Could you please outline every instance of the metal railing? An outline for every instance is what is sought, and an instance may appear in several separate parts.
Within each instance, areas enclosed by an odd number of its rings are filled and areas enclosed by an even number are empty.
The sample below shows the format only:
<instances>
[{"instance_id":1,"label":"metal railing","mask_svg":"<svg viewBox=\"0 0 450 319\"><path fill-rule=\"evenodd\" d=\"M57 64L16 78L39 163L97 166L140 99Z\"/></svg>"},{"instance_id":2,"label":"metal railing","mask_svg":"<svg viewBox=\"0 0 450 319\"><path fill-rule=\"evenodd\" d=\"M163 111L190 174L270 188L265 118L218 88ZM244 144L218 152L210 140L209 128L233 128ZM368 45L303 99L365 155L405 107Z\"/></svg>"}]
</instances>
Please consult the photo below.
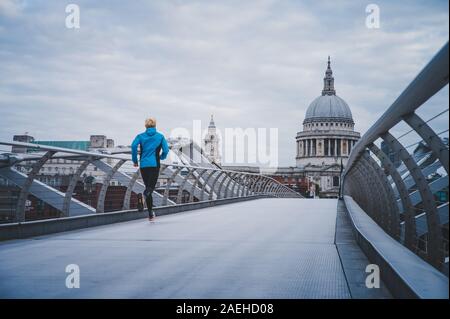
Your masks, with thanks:
<instances>
[{"instance_id":1,"label":"metal railing","mask_svg":"<svg viewBox=\"0 0 450 319\"><path fill-rule=\"evenodd\" d=\"M9 189L8 195L0 197L0 208L7 211L8 202L11 215L10 222L20 222L32 219L58 217L63 217L123 210L135 209L137 205L137 195L146 189L140 177L140 171L132 165L127 149L123 153L107 154L18 142L4 142L0 141L0 145L12 146L31 149L34 151L18 155L6 152L0 154L0 178L3 182L3 189ZM212 165L208 166L186 165L162 162L157 186L153 195L153 200L155 207L202 201L255 196L256 195L272 197L301 197L301 195L267 176L230 170L224 170ZM38 212L41 205L40 216L31 216L33 212ZM61 172L66 166L70 167L70 171ZM59 170L50 172L46 170Z\"/></svg>"},{"instance_id":2,"label":"metal railing","mask_svg":"<svg viewBox=\"0 0 450 319\"><path fill-rule=\"evenodd\" d=\"M392 237L400 241L408 248L442 271L448 273L448 183L449 153L448 144L441 139L440 135L449 129L436 133L427 123L431 120L425 121L416 113L417 109L449 83L449 49L447 43L432 59L402 93L397 99L356 144L351 153L345 169L342 174L341 195L351 196L365 212ZM409 146L403 146L399 139L414 131L421 140ZM393 127L405 123L412 129L399 137L394 137ZM410 154L408 150L413 145L420 145L425 151ZM379 140L391 151L386 154L376 144ZM399 159L399 164L392 162L393 154ZM443 191L446 198L442 198L436 195ZM438 114L448 116L445 111Z\"/></svg>"}]
</instances>

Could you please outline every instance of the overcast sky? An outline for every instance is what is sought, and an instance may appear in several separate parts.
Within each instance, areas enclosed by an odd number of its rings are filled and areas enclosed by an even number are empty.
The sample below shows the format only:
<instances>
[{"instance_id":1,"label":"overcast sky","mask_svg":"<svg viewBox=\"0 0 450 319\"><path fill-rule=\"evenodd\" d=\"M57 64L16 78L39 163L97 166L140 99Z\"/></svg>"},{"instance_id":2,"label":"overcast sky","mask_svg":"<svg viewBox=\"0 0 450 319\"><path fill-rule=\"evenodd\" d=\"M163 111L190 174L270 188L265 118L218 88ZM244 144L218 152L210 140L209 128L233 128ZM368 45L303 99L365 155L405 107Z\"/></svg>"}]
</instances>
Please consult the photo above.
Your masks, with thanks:
<instances>
[{"instance_id":1,"label":"overcast sky","mask_svg":"<svg viewBox=\"0 0 450 319\"><path fill-rule=\"evenodd\" d=\"M88 140L90 134L104 134L121 144L130 144L133 137L142 130L144 117L156 116L159 129L165 133L176 127L192 128L192 120L201 120L208 124L210 114L214 114L218 128L279 128L279 165L295 165L295 134L300 130L306 109L312 100L321 93L327 55L331 56L337 94L349 103L358 131L363 133L395 99L426 63L449 39L448 1L372 1L380 6L381 28L369 30L365 25L367 1L275 1L269 0L251 1L47 1L0 0L0 140L12 140L12 135L27 132L39 140ZM429 104L423 114L425 119L448 107L448 85ZM65 6L70 3L79 4L81 16L79 29L68 29L65 25ZM435 124L446 128L445 119Z\"/></svg>"}]
</instances>

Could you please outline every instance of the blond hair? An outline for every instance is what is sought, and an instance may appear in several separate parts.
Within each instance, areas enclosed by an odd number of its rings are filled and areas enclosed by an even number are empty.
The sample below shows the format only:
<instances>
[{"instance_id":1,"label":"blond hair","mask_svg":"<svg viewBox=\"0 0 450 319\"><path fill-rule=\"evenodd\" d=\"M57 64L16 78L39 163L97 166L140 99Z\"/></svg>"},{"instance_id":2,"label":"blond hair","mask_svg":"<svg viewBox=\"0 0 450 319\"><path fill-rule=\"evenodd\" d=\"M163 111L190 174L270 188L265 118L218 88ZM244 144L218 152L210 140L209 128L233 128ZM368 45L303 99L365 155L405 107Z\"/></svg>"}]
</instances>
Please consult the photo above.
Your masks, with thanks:
<instances>
[{"instance_id":1,"label":"blond hair","mask_svg":"<svg viewBox=\"0 0 450 319\"><path fill-rule=\"evenodd\" d=\"M156 127L156 119L151 117L145 120L145 127L147 128Z\"/></svg>"}]
</instances>

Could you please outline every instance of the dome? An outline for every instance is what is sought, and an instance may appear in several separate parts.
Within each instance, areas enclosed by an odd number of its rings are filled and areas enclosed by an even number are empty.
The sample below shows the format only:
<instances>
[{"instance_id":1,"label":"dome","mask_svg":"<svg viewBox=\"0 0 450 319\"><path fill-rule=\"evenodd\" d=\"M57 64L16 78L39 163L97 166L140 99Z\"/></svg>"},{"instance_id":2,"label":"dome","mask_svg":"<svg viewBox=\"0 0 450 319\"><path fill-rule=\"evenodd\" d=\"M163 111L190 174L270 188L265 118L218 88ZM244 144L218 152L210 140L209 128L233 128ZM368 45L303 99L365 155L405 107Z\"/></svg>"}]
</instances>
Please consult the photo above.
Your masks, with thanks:
<instances>
[{"instance_id":1,"label":"dome","mask_svg":"<svg viewBox=\"0 0 450 319\"><path fill-rule=\"evenodd\" d=\"M352 113L347 103L343 99L336 95L323 95L316 98L309 106L306 112L304 123L315 121L322 121L335 120L353 123Z\"/></svg>"},{"instance_id":2,"label":"dome","mask_svg":"<svg viewBox=\"0 0 450 319\"><path fill-rule=\"evenodd\" d=\"M309 106L306 112L304 124L312 122L325 121L339 121L354 124L351 111L347 103L343 99L336 95L336 91L334 87L334 78L330 63L330 57L328 57L327 69L325 73L324 83L324 87L322 91L322 95L316 98Z\"/></svg>"}]
</instances>

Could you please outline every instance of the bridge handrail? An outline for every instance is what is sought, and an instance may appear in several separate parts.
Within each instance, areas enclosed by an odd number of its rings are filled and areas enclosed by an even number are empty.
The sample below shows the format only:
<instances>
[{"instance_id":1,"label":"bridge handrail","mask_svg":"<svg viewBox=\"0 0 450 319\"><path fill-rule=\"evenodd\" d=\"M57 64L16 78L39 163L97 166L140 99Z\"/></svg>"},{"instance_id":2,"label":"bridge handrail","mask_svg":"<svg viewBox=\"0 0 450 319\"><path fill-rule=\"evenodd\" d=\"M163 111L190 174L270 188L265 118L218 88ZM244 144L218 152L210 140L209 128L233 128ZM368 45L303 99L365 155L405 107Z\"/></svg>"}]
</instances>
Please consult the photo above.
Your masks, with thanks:
<instances>
[{"instance_id":1,"label":"bridge handrail","mask_svg":"<svg viewBox=\"0 0 450 319\"><path fill-rule=\"evenodd\" d=\"M341 177L340 198L346 195L351 196L366 213L373 219L392 237L403 243L405 246L440 270L448 273L448 264L444 262L448 255L448 239L443 238L443 224L448 223L448 199L446 207L435 200L433 183L427 180L425 164L417 162L401 143L388 131L402 121L409 125L422 139L423 144L430 149L434 160L438 160L439 166L446 170L447 177L442 177L436 185L448 185L448 177L449 159L448 148L437 134L415 112L418 108L449 83L449 46L447 42L406 88L387 110L383 114L368 130L354 146ZM404 166L406 175L398 171L388 154L384 153L375 143L378 139L382 139L386 145L398 155ZM428 231L425 237L416 233L416 223L418 218L425 216ZM411 183L405 183L405 176L412 176L416 189L412 189ZM416 197L419 192L421 202L412 201L414 190ZM425 242L425 249L421 247L420 241ZM426 214L417 214L418 210L423 210Z\"/></svg>"},{"instance_id":2,"label":"bridge handrail","mask_svg":"<svg viewBox=\"0 0 450 319\"><path fill-rule=\"evenodd\" d=\"M105 201L110 183L115 178L126 188L125 195L115 195L122 210L130 210L131 193L138 193L143 191L144 185L138 182L140 169L129 167L125 170L121 170L126 162L132 162L129 154L119 154L113 155L100 152L77 150L31 143L0 141L0 145L13 146L40 151L28 153L19 153L5 152L0 155L0 176L19 187L20 191L15 210L14 222L22 222L26 220L26 206L28 195L33 195L60 211L62 217L105 212ZM158 188L163 194L156 192L153 197L157 206L175 205L188 202L215 200L253 196L257 195L279 197L300 197L302 196L271 177L260 174L221 169L215 166L192 165L173 163L161 161L160 178L164 180L165 184ZM55 159L66 159L70 161L76 161L76 169L69 174L70 181L63 193L59 190L43 183L38 179L41 170L48 161ZM75 188L80 180L81 176L91 164L103 172L103 180L94 208L73 198ZM177 188L176 195L173 194L173 188ZM18 166L19 170L11 169ZM185 198L187 191L189 199Z\"/></svg>"},{"instance_id":3,"label":"bridge handrail","mask_svg":"<svg viewBox=\"0 0 450 319\"><path fill-rule=\"evenodd\" d=\"M62 153L67 153L77 155L90 156L94 158L106 158L110 159L131 161L130 156L121 156L98 152L86 151L50 146L39 144L20 142L0 141L0 145L26 147L40 149L47 151L54 151ZM177 164L168 162L163 160L160 165L169 165L173 167L189 168L196 169L205 169L211 171L221 171L231 173L240 173L248 175L259 176L264 176L262 174L249 172L245 172L227 169L215 168L211 167L195 166L183 164ZM39 153L35 156L33 156L34 152L32 153L27 153L25 157L17 159L17 162L25 161L34 160L40 159L44 153ZM54 155L51 159L56 159L60 158L65 159L77 159L70 155ZM278 182L269 176L265 176L264 177L272 180ZM126 149L124 154L130 154ZM114 153L117 154L122 154L120 153Z\"/></svg>"},{"instance_id":4,"label":"bridge handrail","mask_svg":"<svg viewBox=\"0 0 450 319\"><path fill-rule=\"evenodd\" d=\"M413 112L431 97L449 83L449 47L447 43L433 58L416 77L385 112L368 130L359 140L355 145L351 153L346 167L344 171L344 177L352 167L355 161L366 149L368 145L378 139L384 133L388 131L398 123L403 120L403 117Z\"/></svg>"}]
</instances>

